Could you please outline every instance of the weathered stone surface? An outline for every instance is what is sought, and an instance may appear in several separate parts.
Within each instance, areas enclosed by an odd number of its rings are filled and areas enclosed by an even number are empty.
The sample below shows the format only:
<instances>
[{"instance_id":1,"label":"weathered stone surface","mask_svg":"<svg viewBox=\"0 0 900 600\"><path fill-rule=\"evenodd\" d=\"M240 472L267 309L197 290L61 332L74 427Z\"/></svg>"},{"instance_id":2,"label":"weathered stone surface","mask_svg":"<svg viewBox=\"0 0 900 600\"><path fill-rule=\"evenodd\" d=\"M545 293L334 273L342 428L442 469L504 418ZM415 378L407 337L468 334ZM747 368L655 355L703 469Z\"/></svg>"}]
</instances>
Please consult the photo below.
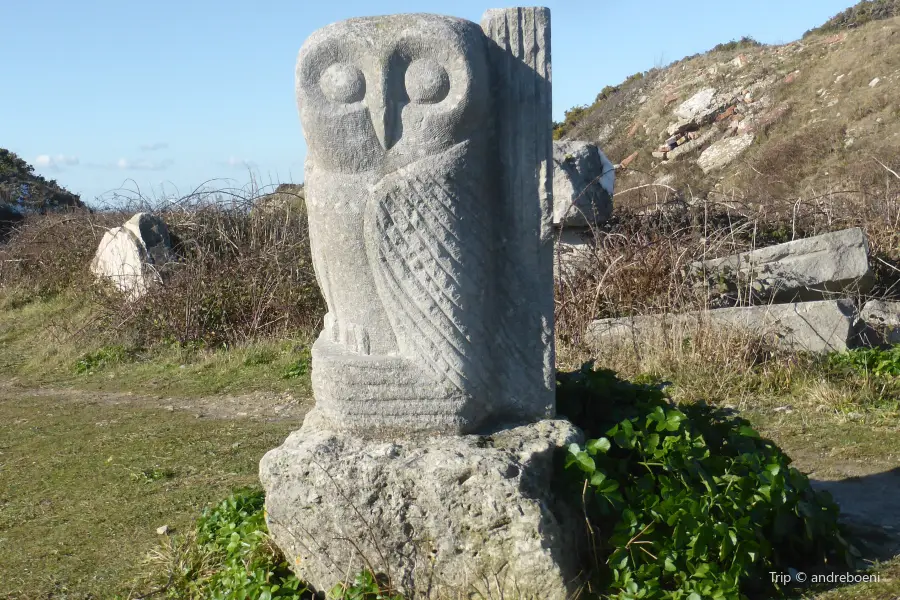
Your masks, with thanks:
<instances>
[{"instance_id":1,"label":"weathered stone surface","mask_svg":"<svg viewBox=\"0 0 900 600\"><path fill-rule=\"evenodd\" d=\"M754 135L750 134L743 134L716 142L703 151L697 161L698 165L705 173L725 167L732 162L742 153L753 144Z\"/></svg>"},{"instance_id":2,"label":"weathered stone surface","mask_svg":"<svg viewBox=\"0 0 900 600\"><path fill-rule=\"evenodd\" d=\"M553 224L559 226L582 226L605 222L612 215L615 178L615 167L596 145L581 141L554 142L553 162L555 170L553 182Z\"/></svg>"},{"instance_id":3,"label":"weathered stone surface","mask_svg":"<svg viewBox=\"0 0 900 600\"><path fill-rule=\"evenodd\" d=\"M707 311L668 315L651 315L629 318L597 320L590 325L586 334L587 342L597 347L627 344L645 344L663 336L667 339L695 338L699 332L710 329L734 331L762 337L784 349L817 353L845 350L856 342L857 334L857 317L852 302L839 300L718 309Z\"/></svg>"},{"instance_id":4,"label":"weathered stone surface","mask_svg":"<svg viewBox=\"0 0 900 600\"><path fill-rule=\"evenodd\" d=\"M266 490L267 526L299 576L319 589L327 589L368 565L391 576L393 584L420 598L468 597L475 592L486 598L530 598L548 600L568 598L579 572L578 542L582 529L577 509L566 505L552 493L554 451L583 440L581 432L565 420L548 420L486 436L424 436L395 442L366 440L355 434L330 431L314 410L299 431L292 434L282 446L266 454L260 464L260 478Z\"/></svg>"},{"instance_id":5,"label":"weathered stone surface","mask_svg":"<svg viewBox=\"0 0 900 600\"><path fill-rule=\"evenodd\" d=\"M92 272L98 277L107 278L131 299L135 299L146 293L154 283L162 282L160 270L168 263L175 260L167 226L160 218L146 213L137 213L121 227L112 228L104 234L91 265Z\"/></svg>"},{"instance_id":6,"label":"weathered stone surface","mask_svg":"<svg viewBox=\"0 0 900 600\"><path fill-rule=\"evenodd\" d=\"M265 214L281 213L300 214L305 213L305 192L303 184L280 184L272 193L261 196L253 206L253 210Z\"/></svg>"},{"instance_id":7,"label":"weathered stone surface","mask_svg":"<svg viewBox=\"0 0 900 600\"><path fill-rule=\"evenodd\" d=\"M866 342L873 345L888 344L900 344L900 302L879 300L869 300L859 315L865 326L863 337Z\"/></svg>"},{"instance_id":8,"label":"weathered stone surface","mask_svg":"<svg viewBox=\"0 0 900 600\"><path fill-rule=\"evenodd\" d=\"M312 382L317 407L339 426L354 429L471 431L500 418L529 422L554 413L552 162L549 10L539 8L488 11L482 27L461 19L423 14L351 19L315 31L300 50L297 69L297 101L309 151L306 168L306 196L314 268L328 306L324 329L313 348Z\"/></svg>"},{"instance_id":9,"label":"weathered stone surface","mask_svg":"<svg viewBox=\"0 0 900 600\"><path fill-rule=\"evenodd\" d=\"M846 292L864 292L870 290L873 282L868 260L868 246L865 234L859 227L794 241L727 257L694 263L690 266L697 272L705 272L709 279L725 283L733 289L751 291L756 298L783 301L822 299L833 293Z\"/></svg>"},{"instance_id":10,"label":"weathered stone surface","mask_svg":"<svg viewBox=\"0 0 900 600\"><path fill-rule=\"evenodd\" d=\"M680 156L696 150L716 136L719 135L719 131L714 128L705 132L699 136L676 147L667 153L667 158L670 160L676 159Z\"/></svg>"},{"instance_id":11,"label":"weathered stone surface","mask_svg":"<svg viewBox=\"0 0 900 600\"><path fill-rule=\"evenodd\" d=\"M689 99L675 109L674 114L680 118L686 120L693 119L713 109L717 91L711 88L706 88L701 90Z\"/></svg>"},{"instance_id":12,"label":"weathered stone surface","mask_svg":"<svg viewBox=\"0 0 900 600\"><path fill-rule=\"evenodd\" d=\"M557 234L554 259L554 276L558 278L573 275L597 264L593 253L594 237L590 228L582 227L569 227L560 229Z\"/></svg>"}]
</instances>

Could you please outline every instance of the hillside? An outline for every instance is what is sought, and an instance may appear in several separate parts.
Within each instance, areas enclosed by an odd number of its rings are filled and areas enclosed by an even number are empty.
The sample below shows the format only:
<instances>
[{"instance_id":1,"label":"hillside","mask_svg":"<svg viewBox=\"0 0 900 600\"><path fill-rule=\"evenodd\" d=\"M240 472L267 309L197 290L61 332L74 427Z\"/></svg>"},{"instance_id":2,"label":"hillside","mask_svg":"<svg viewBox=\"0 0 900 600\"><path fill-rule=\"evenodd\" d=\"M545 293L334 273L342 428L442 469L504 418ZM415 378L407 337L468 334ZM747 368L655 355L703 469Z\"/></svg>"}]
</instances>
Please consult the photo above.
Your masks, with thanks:
<instances>
[{"instance_id":1,"label":"hillside","mask_svg":"<svg viewBox=\"0 0 900 600\"><path fill-rule=\"evenodd\" d=\"M79 197L59 186L55 180L48 180L34 173L34 167L9 150L0 148L0 219L8 218L9 214L31 210L40 211L55 208L84 206Z\"/></svg>"},{"instance_id":2,"label":"hillside","mask_svg":"<svg viewBox=\"0 0 900 600\"><path fill-rule=\"evenodd\" d=\"M632 76L621 85L604 89L592 105L569 110L565 123L557 124L555 138L594 141L618 167L616 205L635 209L676 199L726 202L730 206L790 203L831 194L885 194L885 185L896 185L890 170L900 171L900 21L897 1L862 2L791 44L776 46L761 45L749 38L718 46L706 54L689 57L665 67Z\"/></svg>"}]
</instances>

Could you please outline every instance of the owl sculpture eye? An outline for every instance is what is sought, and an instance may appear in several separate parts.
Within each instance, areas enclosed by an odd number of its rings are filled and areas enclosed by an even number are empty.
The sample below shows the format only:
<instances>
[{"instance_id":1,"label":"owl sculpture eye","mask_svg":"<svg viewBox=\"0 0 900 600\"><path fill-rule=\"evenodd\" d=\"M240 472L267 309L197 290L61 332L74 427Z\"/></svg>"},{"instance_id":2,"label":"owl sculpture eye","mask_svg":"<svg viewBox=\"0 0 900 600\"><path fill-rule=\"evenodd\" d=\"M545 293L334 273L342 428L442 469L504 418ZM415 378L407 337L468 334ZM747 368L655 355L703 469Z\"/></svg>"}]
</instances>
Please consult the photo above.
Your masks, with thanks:
<instances>
[{"instance_id":1,"label":"owl sculpture eye","mask_svg":"<svg viewBox=\"0 0 900 600\"><path fill-rule=\"evenodd\" d=\"M433 59L420 59L411 63L407 69L405 79L406 92L412 102L422 104L432 104L440 102L448 95L450 88L450 79L445 69Z\"/></svg>"},{"instance_id":2,"label":"owl sculpture eye","mask_svg":"<svg viewBox=\"0 0 900 600\"><path fill-rule=\"evenodd\" d=\"M331 66L323 72L320 78L320 86L325 96L333 102L348 104L359 102L365 97L366 88L365 77L359 69L349 64L338 63Z\"/></svg>"}]
</instances>

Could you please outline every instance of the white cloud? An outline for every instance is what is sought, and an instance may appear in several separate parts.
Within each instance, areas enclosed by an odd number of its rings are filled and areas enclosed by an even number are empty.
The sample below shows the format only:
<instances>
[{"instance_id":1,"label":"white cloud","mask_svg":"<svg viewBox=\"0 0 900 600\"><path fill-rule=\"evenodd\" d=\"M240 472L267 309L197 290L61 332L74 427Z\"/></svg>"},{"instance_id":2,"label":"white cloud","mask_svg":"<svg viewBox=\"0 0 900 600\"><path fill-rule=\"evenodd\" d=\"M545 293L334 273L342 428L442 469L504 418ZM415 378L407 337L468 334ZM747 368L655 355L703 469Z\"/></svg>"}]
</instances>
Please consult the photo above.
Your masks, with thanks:
<instances>
[{"instance_id":1,"label":"white cloud","mask_svg":"<svg viewBox=\"0 0 900 600\"><path fill-rule=\"evenodd\" d=\"M165 159L158 161L145 160L145 159L130 160L125 158L121 158L115 163L114 167L123 170L133 170L156 171L164 170L174 164L173 159Z\"/></svg>"},{"instance_id":2,"label":"white cloud","mask_svg":"<svg viewBox=\"0 0 900 600\"><path fill-rule=\"evenodd\" d=\"M257 167L255 162L237 158L233 156L231 156L223 163L227 166L232 168L245 170L248 169L253 169Z\"/></svg>"},{"instance_id":3,"label":"white cloud","mask_svg":"<svg viewBox=\"0 0 900 600\"><path fill-rule=\"evenodd\" d=\"M69 156L61 154L53 156L47 154L43 154L36 157L34 164L39 167L48 168L53 170L57 170L64 166L75 166L80 163L79 158L75 156Z\"/></svg>"},{"instance_id":4,"label":"white cloud","mask_svg":"<svg viewBox=\"0 0 900 600\"><path fill-rule=\"evenodd\" d=\"M146 152L149 151L153 151L165 149L169 148L169 144L165 142L154 142L156 143L142 144L140 147L141 150Z\"/></svg>"}]
</instances>

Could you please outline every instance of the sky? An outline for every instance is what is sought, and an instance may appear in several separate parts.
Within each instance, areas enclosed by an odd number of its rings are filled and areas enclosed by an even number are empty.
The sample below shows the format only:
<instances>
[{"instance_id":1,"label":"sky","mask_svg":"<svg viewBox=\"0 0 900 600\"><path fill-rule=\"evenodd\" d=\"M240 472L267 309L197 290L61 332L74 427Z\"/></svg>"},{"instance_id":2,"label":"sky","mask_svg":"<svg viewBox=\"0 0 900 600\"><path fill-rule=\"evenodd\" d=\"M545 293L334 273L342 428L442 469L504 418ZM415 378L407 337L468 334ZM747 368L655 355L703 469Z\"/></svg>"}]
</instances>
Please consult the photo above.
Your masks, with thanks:
<instances>
[{"instance_id":1,"label":"sky","mask_svg":"<svg viewBox=\"0 0 900 600\"><path fill-rule=\"evenodd\" d=\"M411 12L441 13L478 21L485 9L506 6L471 0L310 1L306 0L157 0L150 2L127 0L3 0L3 32L0 36L0 147L8 148L35 166L36 172L59 183L95 206L110 200L112 191L152 198L186 194L202 185L219 188L244 186L252 179L262 186L302 182L305 149L294 97L294 65L299 48L313 30L348 17ZM719 0L546 0L551 9L554 120L561 120L566 109L591 102L604 86L621 83L628 75L666 64L747 34L764 43L788 43L853 4L853 0L757 0L753 2L723 2Z\"/></svg>"}]
</instances>

